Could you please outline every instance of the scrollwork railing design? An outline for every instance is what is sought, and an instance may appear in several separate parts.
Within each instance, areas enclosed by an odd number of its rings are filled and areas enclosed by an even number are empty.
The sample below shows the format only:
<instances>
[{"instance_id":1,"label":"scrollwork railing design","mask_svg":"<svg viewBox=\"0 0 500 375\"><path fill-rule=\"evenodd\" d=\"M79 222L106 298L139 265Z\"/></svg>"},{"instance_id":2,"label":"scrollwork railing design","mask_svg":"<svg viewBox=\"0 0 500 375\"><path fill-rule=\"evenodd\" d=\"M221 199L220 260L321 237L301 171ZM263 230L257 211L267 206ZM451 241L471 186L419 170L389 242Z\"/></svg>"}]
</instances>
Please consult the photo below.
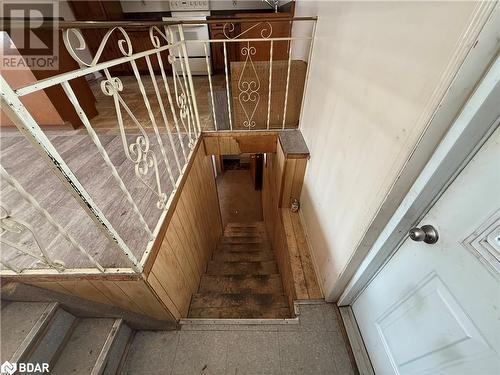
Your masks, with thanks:
<instances>
[{"instance_id":1,"label":"scrollwork railing design","mask_svg":"<svg viewBox=\"0 0 500 375\"><path fill-rule=\"evenodd\" d=\"M0 243L11 247L15 249L20 253L34 258L36 259L49 268L52 268L60 272L64 271L65 267L65 263L59 260L52 261L43 242L37 234L34 228L27 222L19 218L13 216L7 208L3 206L0 206ZM38 251L31 250L21 239L27 237L31 237ZM5 260L2 260L2 264L18 273L19 273L23 270L15 267ZM15 237L15 239L9 238L7 237Z\"/></svg>"},{"instance_id":2,"label":"scrollwork railing design","mask_svg":"<svg viewBox=\"0 0 500 375\"><path fill-rule=\"evenodd\" d=\"M260 102L260 93L261 83L254 64L253 57L257 53L256 46L252 45L247 41L246 46L242 47L240 52L244 59L244 63L239 76L237 87L239 91L238 96L238 101L245 118L242 125L249 130L257 126L254 118ZM223 27L223 33L226 38L233 40L238 39L254 29L261 27L260 36L263 39L268 39L271 37L273 30L270 22L258 22L249 27L236 35L232 35L236 28L234 23L225 23Z\"/></svg>"},{"instance_id":3,"label":"scrollwork railing design","mask_svg":"<svg viewBox=\"0 0 500 375\"><path fill-rule=\"evenodd\" d=\"M260 96L259 91L261 85L252 57L256 52L256 48L248 43L246 47L241 48L241 54L246 57L238 82L238 88L240 91L238 97L239 103L243 111L246 118L243 122L243 126L249 129L255 127L256 123L255 124L254 116L260 101ZM250 69L250 74L254 75L253 79L244 78L247 67ZM253 108L248 109L248 104L253 104Z\"/></svg>"},{"instance_id":4,"label":"scrollwork railing design","mask_svg":"<svg viewBox=\"0 0 500 375\"><path fill-rule=\"evenodd\" d=\"M264 21L266 22L259 22L254 24L242 32L235 36L230 35L236 30L234 23L230 22L224 24L223 28L223 32L224 36L228 39L237 39L254 29L264 24L266 26L260 30L260 34L262 39L269 39L271 36L273 31L272 26L270 22Z\"/></svg>"},{"instance_id":5,"label":"scrollwork railing design","mask_svg":"<svg viewBox=\"0 0 500 375\"><path fill-rule=\"evenodd\" d=\"M186 64L185 57L183 57L181 49L173 47L175 45L176 41L171 27L166 27L164 36L166 40L172 47L169 54L168 61L172 67L173 80L174 86L174 93L177 106L182 125L184 129L187 133L189 138L189 146L191 149L194 147L196 134L196 126L194 122L194 113L192 106L190 89L186 77L186 70L184 64ZM179 73L177 66L179 66L181 71ZM178 53L174 53L176 49Z\"/></svg>"},{"instance_id":6,"label":"scrollwork railing design","mask_svg":"<svg viewBox=\"0 0 500 375\"><path fill-rule=\"evenodd\" d=\"M158 198L157 205L158 209L163 209L168 198L162 189L157 159L155 153L151 150L149 136L132 111L123 99L119 93L123 90L123 85L121 80L117 77L111 77L110 75L108 79L101 81L101 89L105 95L113 97L116 113L118 125L125 154L128 160L134 163L136 177L151 191L156 194ZM128 140L122 114L121 108L124 109L140 133L131 144ZM149 174L150 169L153 171L156 182L156 188L151 187L149 183L143 178Z\"/></svg>"}]
</instances>

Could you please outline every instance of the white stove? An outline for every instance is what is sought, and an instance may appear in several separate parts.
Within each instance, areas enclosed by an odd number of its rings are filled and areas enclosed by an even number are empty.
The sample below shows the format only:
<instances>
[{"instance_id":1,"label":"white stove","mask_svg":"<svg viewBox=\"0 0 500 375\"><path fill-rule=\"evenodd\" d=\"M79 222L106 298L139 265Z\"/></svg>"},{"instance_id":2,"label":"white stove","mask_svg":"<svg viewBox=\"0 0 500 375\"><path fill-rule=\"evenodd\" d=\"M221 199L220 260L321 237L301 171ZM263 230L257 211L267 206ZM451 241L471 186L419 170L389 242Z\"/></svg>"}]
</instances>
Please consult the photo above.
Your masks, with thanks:
<instances>
[{"instance_id":1,"label":"white stove","mask_svg":"<svg viewBox=\"0 0 500 375\"><path fill-rule=\"evenodd\" d=\"M209 11L209 0L170 0L170 10L174 12L175 11Z\"/></svg>"},{"instance_id":2,"label":"white stove","mask_svg":"<svg viewBox=\"0 0 500 375\"><path fill-rule=\"evenodd\" d=\"M208 0L170 0L171 17L162 17L164 21L181 21L189 20L193 21L201 20L205 21L210 14ZM211 74L210 45L207 49L207 53L209 64L207 67L204 43L186 43L186 44L190 67L192 75L204 75ZM184 36L186 41L193 40L209 40L209 29L206 23L183 25ZM175 27L174 39L177 41L181 38ZM170 50L170 53L179 55L177 50Z\"/></svg>"}]
</instances>

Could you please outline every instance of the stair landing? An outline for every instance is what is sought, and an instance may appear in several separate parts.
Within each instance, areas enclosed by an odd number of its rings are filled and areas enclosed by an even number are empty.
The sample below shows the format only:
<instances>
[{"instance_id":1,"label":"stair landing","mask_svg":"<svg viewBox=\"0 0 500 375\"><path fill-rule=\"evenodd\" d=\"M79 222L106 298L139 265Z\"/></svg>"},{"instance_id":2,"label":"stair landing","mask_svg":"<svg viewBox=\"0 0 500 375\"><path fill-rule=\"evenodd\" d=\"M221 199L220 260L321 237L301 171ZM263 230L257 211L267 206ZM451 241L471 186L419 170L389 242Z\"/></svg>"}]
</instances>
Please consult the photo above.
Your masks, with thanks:
<instances>
[{"instance_id":1,"label":"stair landing","mask_svg":"<svg viewBox=\"0 0 500 375\"><path fill-rule=\"evenodd\" d=\"M239 319L281 319L291 317L290 310L283 288L274 252L267 237L263 222L251 223L228 223L216 250L213 254L206 271L202 276L198 291L192 298L188 318Z\"/></svg>"}]
</instances>

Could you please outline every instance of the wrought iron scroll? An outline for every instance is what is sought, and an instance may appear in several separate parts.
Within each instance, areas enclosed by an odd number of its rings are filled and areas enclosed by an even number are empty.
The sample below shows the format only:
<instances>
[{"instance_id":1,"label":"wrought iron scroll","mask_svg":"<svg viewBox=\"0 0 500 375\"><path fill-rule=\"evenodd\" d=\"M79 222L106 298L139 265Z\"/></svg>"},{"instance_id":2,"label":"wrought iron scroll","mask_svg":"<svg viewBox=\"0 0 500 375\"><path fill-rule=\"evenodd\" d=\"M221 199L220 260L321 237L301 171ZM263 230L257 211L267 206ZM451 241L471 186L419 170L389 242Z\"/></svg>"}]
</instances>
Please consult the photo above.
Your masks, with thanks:
<instances>
[{"instance_id":1,"label":"wrought iron scroll","mask_svg":"<svg viewBox=\"0 0 500 375\"><path fill-rule=\"evenodd\" d=\"M0 243L11 247L23 254L35 258L50 268L55 268L58 272L62 272L65 268L65 263L59 260L51 261L46 248L33 227L25 221L18 218L14 217L6 207L0 205ZM39 252L33 251L28 247L22 243L21 238L27 234L31 236ZM9 268L13 269L17 273L21 272L22 270L17 269L5 262ZM7 238L9 234L17 238L13 241Z\"/></svg>"},{"instance_id":2,"label":"wrought iron scroll","mask_svg":"<svg viewBox=\"0 0 500 375\"><path fill-rule=\"evenodd\" d=\"M253 57L256 53L256 47L250 45L249 40L245 46L241 48L241 54L245 59L238 81L238 101L245 117L242 126L250 130L256 126L254 117L260 102L260 93L261 83L254 64ZM258 22L235 36L231 36L235 29L234 23L228 23L224 24L223 29L224 36L228 39L237 39L254 29L262 25L266 26L260 30L261 39L266 39L270 38L272 34L272 25L268 22Z\"/></svg>"}]
</instances>

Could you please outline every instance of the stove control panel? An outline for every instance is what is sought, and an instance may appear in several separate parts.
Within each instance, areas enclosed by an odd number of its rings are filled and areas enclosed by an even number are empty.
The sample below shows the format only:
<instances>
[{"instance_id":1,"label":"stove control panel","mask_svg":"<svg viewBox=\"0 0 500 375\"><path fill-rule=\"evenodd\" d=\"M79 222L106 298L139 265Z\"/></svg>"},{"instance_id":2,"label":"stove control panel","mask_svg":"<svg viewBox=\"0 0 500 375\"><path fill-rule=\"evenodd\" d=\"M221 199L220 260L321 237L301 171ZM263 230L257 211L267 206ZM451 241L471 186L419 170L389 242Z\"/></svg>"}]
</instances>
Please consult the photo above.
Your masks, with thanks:
<instances>
[{"instance_id":1,"label":"stove control panel","mask_svg":"<svg viewBox=\"0 0 500 375\"><path fill-rule=\"evenodd\" d=\"M173 11L192 11L205 10L209 10L209 0L170 0L170 10Z\"/></svg>"}]
</instances>

